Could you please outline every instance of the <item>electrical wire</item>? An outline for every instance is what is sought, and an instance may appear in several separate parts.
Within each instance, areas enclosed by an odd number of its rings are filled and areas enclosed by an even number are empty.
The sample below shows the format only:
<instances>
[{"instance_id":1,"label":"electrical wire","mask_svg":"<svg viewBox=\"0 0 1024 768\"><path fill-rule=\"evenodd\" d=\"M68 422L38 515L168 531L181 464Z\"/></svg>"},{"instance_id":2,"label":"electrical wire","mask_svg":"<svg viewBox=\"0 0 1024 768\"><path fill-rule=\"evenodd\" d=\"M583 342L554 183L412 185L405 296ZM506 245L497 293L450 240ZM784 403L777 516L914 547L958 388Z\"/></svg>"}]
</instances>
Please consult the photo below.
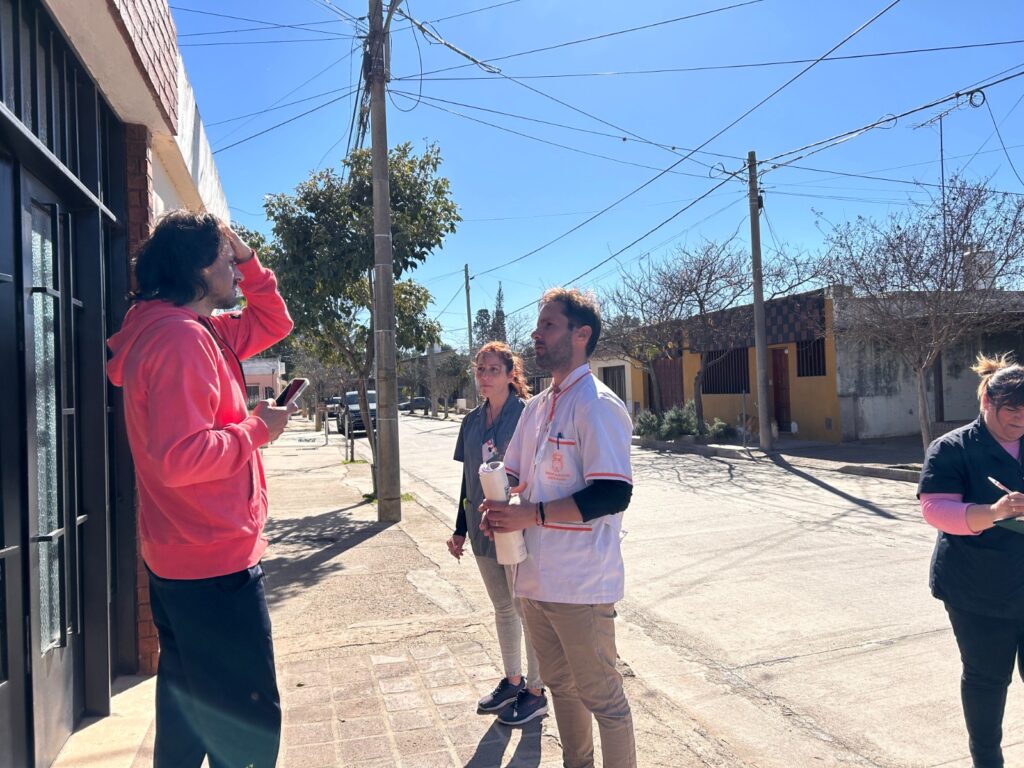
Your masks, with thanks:
<instances>
[{"instance_id":1,"label":"electrical wire","mask_svg":"<svg viewBox=\"0 0 1024 768\"><path fill-rule=\"evenodd\" d=\"M1023 71L986 83L973 85L967 88L895 115L891 114L859 128L843 132L828 138L806 144L793 150L780 153L764 160L758 160L758 166L772 164L767 170L773 170L859 136L875 128L886 125L893 127L900 119L970 95L1015 79L1024 75ZM780 159L792 155L798 155L789 161L775 162Z\"/></svg>"},{"instance_id":2,"label":"electrical wire","mask_svg":"<svg viewBox=\"0 0 1024 768\"><path fill-rule=\"evenodd\" d=\"M455 300L464 290L464 285L460 285L457 291L451 298L444 306L441 311L437 313L433 319L436 321L448 308Z\"/></svg>"},{"instance_id":3,"label":"electrical wire","mask_svg":"<svg viewBox=\"0 0 1024 768\"><path fill-rule=\"evenodd\" d=\"M257 31L265 31L282 26L275 23L267 22L258 22L265 26L215 31L183 33L178 33L178 38L222 35L246 33ZM310 22L293 25L292 26L307 31L307 27L343 23L342 19L334 20Z\"/></svg>"},{"instance_id":4,"label":"electrical wire","mask_svg":"<svg viewBox=\"0 0 1024 768\"><path fill-rule=\"evenodd\" d=\"M411 25L408 28L412 30L412 34L417 53L419 68L421 75L418 80L418 93L416 96L415 102L412 107L405 109L398 104L390 94L390 88L388 92L391 102L399 111L407 113L414 111L421 101L423 97L423 81L422 74L424 70L422 52L417 34L418 30L415 26ZM408 8L408 1L405 6Z\"/></svg>"},{"instance_id":5,"label":"electrical wire","mask_svg":"<svg viewBox=\"0 0 1024 768\"><path fill-rule=\"evenodd\" d=\"M998 124L992 111L988 98L986 98L985 103L988 113L992 122L993 128L1006 158L1009 164L1011 169L1019 182L1024 186L1024 181L1019 174L1007 149L1005 144Z\"/></svg>"},{"instance_id":6,"label":"electrical wire","mask_svg":"<svg viewBox=\"0 0 1024 768\"><path fill-rule=\"evenodd\" d=\"M353 55L352 49L350 52L338 58L291 90L279 98L268 107L267 110L278 105L282 101L303 88L304 87ZM218 137L218 141L224 141L241 130L255 119L255 116L248 120L222 136Z\"/></svg>"},{"instance_id":7,"label":"electrical wire","mask_svg":"<svg viewBox=\"0 0 1024 768\"><path fill-rule=\"evenodd\" d=\"M170 9L176 11L240 21L265 25L267 29L278 28L288 28L328 35L334 35L338 34L327 30L306 29L306 25L286 24L230 15L219 13L171 5ZM206 33L209 34L219 34L217 33Z\"/></svg>"},{"instance_id":8,"label":"electrical wire","mask_svg":"<svg viewBox=\"0 0 1024 768\"><path fill-rule=\"evenodd\" d=\"M560 123L494 109L427 95L419 94L419 98L435 102L479 111L534 123L601 137L613 139L619 142L627 142L631 140L626 131L617 134ZM687 148L660 142L633 138L643 144L667 150L674 153L689 151ZM701 152L699 153L731 160L742 161L740 157L711 152ZM409 92L391 89L395 93L411 96ZM601 122L605 122L597 118L593 118ZM714 166L705 166L710 168Z\"/></svg>"},{"instance_id":9,"label":"electrical wire","mask_svg":"<svg viewBox=\"0 0 1024 768\"><path fill-rule=\"evenodd\" d=\"M217 154L247 142L308 115L330 106L351 96L352 91L288 119L233 143L213 150L213 154Z\"/></svg>"},{"instance_id":10,"label":"electrical wire","mask_svg":"<svg viewBox=\"0 0 1024 768\"><path fill-rule=\"evenodd\" d=\"M508 133L571 152L630 166L643 168L649 170L660 170L659 167L613 157L585 150L556 142L483 120L431 103L424 97L423 105L446 113ZM708 178L706 174L695 174L682 171L670 171L674 174L704 179ZM400 91L393 91L394 94L410 99L415 97Z\"/></svg>"},{"instance_id":11,"label":"electrical wire","mask_svg":"<svg viewBox=\"0 0 1024 768\"><path fill-rule=\"evenodd\" d=\"M763 2L763 0L744 0L746 1L734 4L648 24L610 32L533 49L491 58L484 60L486 64L576 45L643 30L650 29L726 11ZM423 74L430 75L464 68L472 64L464 64L435 70ZM415 23L415 19L409 18L410 23Z\"/></svg>"},{"instance_id":12,"label":"electrical wire","mask_svg":"<svg viewBox=\"0 0 1024 768\"><path fill-rule=\"evenodd\" d=\"M534 75L514 75L517 80L603 77L685 73L759 68L809 63L814 59L789 59L757 62L717 65L706 65L686 67L596 72L564 73L554 73ZM885 57L972 49L1024 44L1024 39L1000 41L875 52L828 57L823 62L836 62ZM494 79L486 76L476 75L472 76L432 77L426 72L422 78L427 81L477 81ZM394 81L401 81L407 77L395 77Z\"/></svg>"},{"instance_id":13,"label":"electrical wire","mask_svg":"<svg viewBox=\"0 0 1024 768\"><path fill-rule=\"evenodd\" d=\"M630 197L636 194L672 170L684 161L722 135L809 71L818 63L868 27L901 2L901 0L893 0L888 5L832 47L823 55L800 71L710 137L695 149L641 185L577 225L553 239L525 254L484 272L489 273L518 262L546 248L573 233ZM716 189L733 177L728 176L719 184L711 189Z\"/></svg>"},{"instance_id":14,"label":"electrical wire","mask_svg":"<svg viewBox=\"0 0 1024 768\"><path fill-rule=\"evenodd\" d=\"M290 102L267 108L257 111L204 124L209 128L247 118L251 117L255 117L302 103L334 94L346 90L343 88L334 89Z\"/></svg>"},{"instance_id":15,"label":"electrical wire","mask_svg":"<svg viewBox=\"0 0 1024 768\"><path fill-rule=\"evenodd\" d=\"M228 41L197 43L183 43L179 44L179 48L188 47L211 47L234 46L266 45L275 44L302 43L329 42L333 42L337 40L349 40L355 36L349 35L338 35L338 36L327 38L307 38L251 41Z\"/></svg>"}]
</instances>

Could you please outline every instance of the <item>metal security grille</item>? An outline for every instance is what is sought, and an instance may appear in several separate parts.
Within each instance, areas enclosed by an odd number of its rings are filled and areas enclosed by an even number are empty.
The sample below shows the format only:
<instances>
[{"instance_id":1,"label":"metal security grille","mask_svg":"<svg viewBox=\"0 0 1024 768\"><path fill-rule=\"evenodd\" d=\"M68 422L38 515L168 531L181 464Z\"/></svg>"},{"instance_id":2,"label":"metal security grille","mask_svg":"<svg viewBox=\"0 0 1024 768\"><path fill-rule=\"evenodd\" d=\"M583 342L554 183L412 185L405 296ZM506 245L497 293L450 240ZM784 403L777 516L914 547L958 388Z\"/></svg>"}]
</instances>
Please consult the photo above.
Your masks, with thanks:
<instances>
[{"instance_id":1,"label":"metal security grille","mask_svg":"<svg viewBox=\"0 0 1024 768\"><path fill-rule=\"evenodd\" d=\"M825 349L824 340L820 338L809 341L796 342L797 360L797 377L803 377L822 376L826 375Z\"/></svg>"},{"instance_id":2,"label":"metal security grille","mask_svg":"<svg viewBox=\"0 0 1024 768\"><path fill-rule=\"evenodd\" d=\"M750 385L748 352L746 348L740 348L727 351L715 351L703 353L705 371L702 388L703 394L738 394L750 392Z\"/></svg>"}]
</instances>

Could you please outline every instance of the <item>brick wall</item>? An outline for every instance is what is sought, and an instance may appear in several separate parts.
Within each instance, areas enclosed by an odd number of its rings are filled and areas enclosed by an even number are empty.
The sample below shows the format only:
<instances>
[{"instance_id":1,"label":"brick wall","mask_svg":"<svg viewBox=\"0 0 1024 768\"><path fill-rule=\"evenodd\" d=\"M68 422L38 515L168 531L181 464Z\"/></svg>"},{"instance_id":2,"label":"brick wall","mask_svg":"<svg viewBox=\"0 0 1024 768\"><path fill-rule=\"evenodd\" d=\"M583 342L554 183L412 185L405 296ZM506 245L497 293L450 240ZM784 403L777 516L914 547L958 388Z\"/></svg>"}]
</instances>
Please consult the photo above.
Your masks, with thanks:
<instances>
[{"instance_id":1,"label":"brick wall","mask_svg":"<svg viewBox=\"0 0 1024 768\"><path fill-rule=\"evenodd\" d=\"M153 195L151 137L146 125L125 125L125 142L128 198L127 227L128 252L132 257L152 230ZM159 650L156 630L152 621L147 574L141 556L137 551L137 626L138 670L140 674L156 674Z\"/></svg>"},{"instance_id":2,"label":"brick wall","mask_svg":"<svg viewBox=\"0 0 1024 768\"><path fill-rule=\"evenodd\" d=\"M175 26L166 0L107 0L114 14L121 19L123 35L139 67L146 75L150 88L157 98L170 123L173 132L177 131L178 90L177 86L178 54Z\"/></svg>"}]
</instances>

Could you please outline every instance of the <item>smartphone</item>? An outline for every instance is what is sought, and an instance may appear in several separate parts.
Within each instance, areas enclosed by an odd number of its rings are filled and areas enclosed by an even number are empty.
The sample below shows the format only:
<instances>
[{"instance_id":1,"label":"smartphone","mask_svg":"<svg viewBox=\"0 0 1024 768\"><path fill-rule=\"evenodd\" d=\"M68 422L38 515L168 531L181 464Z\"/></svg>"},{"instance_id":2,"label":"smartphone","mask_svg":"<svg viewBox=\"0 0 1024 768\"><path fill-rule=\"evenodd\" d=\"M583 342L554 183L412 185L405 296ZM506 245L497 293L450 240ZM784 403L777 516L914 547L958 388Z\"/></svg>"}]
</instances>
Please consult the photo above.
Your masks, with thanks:
<instances>
[{"instance_id":1,"label":"smartphone","mask_svg":"<svg viewBox=\"0 0 1024 768\"><path fill-rule=\"evenodd\" d=\"M278 407L284 407L298 398L309 384L309 380L305 378L293 378L286 387L277 397L275 402Z\"/></svg>"}]
</instances>

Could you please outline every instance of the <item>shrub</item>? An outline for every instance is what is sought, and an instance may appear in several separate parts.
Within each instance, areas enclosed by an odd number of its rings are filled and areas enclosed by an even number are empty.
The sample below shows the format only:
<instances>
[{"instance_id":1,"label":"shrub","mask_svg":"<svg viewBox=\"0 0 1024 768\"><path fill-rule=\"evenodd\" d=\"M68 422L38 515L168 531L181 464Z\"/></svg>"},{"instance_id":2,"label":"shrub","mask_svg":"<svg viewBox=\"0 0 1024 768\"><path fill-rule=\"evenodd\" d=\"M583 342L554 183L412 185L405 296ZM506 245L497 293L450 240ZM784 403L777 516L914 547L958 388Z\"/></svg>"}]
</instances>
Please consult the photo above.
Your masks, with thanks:
<instances>
[{"instance_id":1,"label":"shrub","mask_svg":"<svg viewBox=\"0 0 1024 768\"><path fill-rule=\"evenodd\" d=\"M660 425L659 417L655 413L646 410L639 413L635 421L634 428L634 433L639 436L644 437L657 437L659 433Z\"/></svg>"},{"instance_id":2,"label":"shrub","mask_svg":"<svg viewBox=\"0 0 1024 768\"><path fill-rule=\"evenodd\" d=\"M728 423L716 417L713 423L708 426L708 433L711 438L718 440L731 439L736 437L737 431L735 427Z\"/></svg>"},{"instance_id":3,"label":"shrub","mask_svg":"<svg viewBox=\"0 0 1024 768\"><path fill-rule=\"evenodd\" d=\"M683 406L674 406L664 413L660 430L660 437L665 440L672 440L684 435L693 435L697 433L697 423L693 401L689 401Z\"/></svg>"}]
</instances>

